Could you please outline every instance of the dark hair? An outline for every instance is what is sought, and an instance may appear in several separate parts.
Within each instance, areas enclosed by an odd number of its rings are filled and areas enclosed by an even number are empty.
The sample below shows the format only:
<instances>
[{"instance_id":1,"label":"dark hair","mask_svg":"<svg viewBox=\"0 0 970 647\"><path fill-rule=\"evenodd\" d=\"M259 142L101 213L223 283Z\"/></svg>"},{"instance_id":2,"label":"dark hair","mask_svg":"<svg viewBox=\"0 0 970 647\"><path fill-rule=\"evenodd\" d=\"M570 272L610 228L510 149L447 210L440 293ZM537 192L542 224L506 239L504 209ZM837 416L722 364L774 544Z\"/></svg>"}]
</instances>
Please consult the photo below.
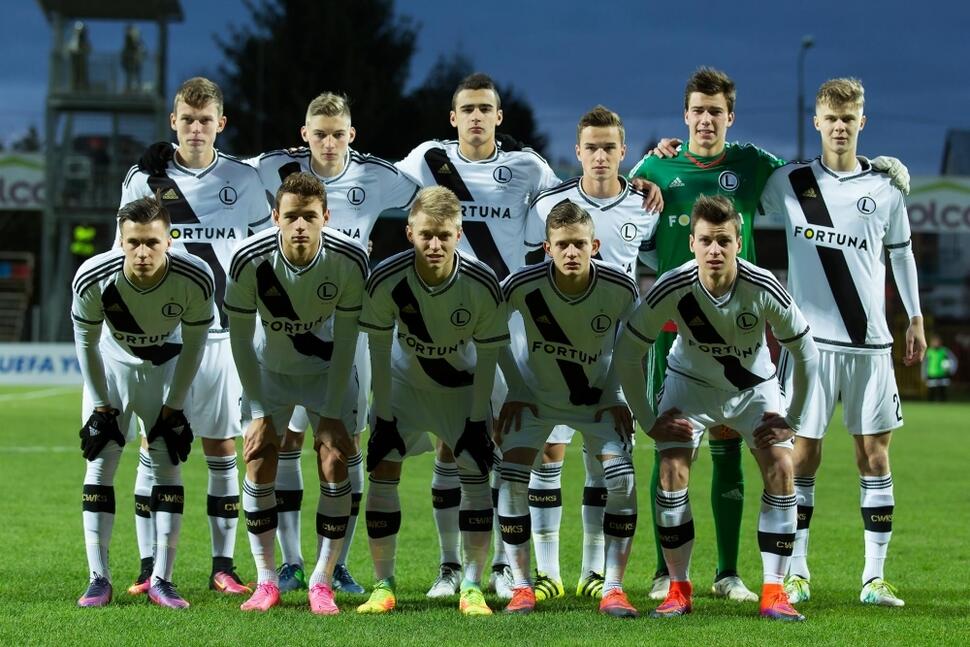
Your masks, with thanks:
<instances>
[{"instance_id":1,"label":"dark hair","mask_svg":"<svg viewBox=\"0 0 970 647\"><path fill-rule=\"evenodd\" d=\"M457 98L459 93L464 90L492 90L496 100L496 109L501 108L501 102L499 94L494 82L489 76L483 73L477 72L466 76L458 85L453 93L452 102L453 111L457 106Z\"/></svg>"},{"instance_id":2,"label":"dark hair","mask_svg":"<svg viewBox=\"0 0 970 647\"><path fill-rule=\"evenodd\" d=\"M577 225L581 225L588 226L592 237L595 229L593 220L589 213L583 208L567 199L564 199L553 207L547 217L546 222L546 239L548 240L552 230L559 229L566 226Z\"/></svg>"},{"instance_id":3,"label":"dark hair","mask_svg":"<svg viewBox=\"0 0 970 647\"><path fill-rule=\"evenodd\" d=\"M170 214L157 195L143 197L126 204L119 209L117 217L119 230L125 221L137 224L147 224L160 219L168 230L171 224Z\"/></svg>"},{"instance_id":4,"label":"dark hair","mask_svg":"<svg viewBox=\"0 0 970 647\"><path fill-rule=\"evenodd\" d=\"M322 182L313 174L306 172L299 172L291 174L284 179L275 196L275 207L278 211L283 194L292 194L298 196L303 204L315 199L319 199L325 211L327 207L326 191Z\"/></svg>"},{"instance_id":5,"label":"dark hair","mask_svg":"<svg viewBox=\"0 0 970 647\"><path fill-rule=\"evenodd\" d=\"M691 75L685 88L684 103L684 109L688 110L690 96L694 91L710 96L722 93L726 100L728 112L733 112L736 98L736 85L725 72L709 67L700 67Z\"/></svg>"},{"instance_id":6,"label":"dark hair","mask_svg":"<svg viewBox=\"0 0 970 647\"><path fill-rule=\"evenodd\" d=\"M741 237L741 218L733 204L728 198L719 195L713 196L700 195L696 200L691 210L691 234L693 234L697 222L702 220L715 225L731 222L735 225L737 236Z\"/></svg>"},{"instance_id":7,"label":"dark hair","mask_svg":"<svg viewBox=\"0 0 970 647\"><path fill-rule=\"evenodd\" d=\"M625 130L622 121L617 113L602 105L598 105L582 116L577 126L577 132L576 136L577 142L579 145L582 131L586 127L617 127L620 135L620 142L622 145L625 141Z\"/></svg>"}]
</instances>

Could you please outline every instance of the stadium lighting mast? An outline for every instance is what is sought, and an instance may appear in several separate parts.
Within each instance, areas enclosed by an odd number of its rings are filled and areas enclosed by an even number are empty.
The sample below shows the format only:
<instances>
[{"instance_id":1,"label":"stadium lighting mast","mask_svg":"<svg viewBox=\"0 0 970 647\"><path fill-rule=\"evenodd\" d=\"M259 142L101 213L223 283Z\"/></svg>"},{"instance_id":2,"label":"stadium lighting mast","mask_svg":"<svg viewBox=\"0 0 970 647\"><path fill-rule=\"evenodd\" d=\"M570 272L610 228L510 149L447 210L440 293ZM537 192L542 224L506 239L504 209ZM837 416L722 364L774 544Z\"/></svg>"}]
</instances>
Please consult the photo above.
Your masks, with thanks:
<instances>
[{"instance_id":1,"label":"stadium lighting mast","mask_svg":"<svg viewBox=\"0 0 970 647\"><path fill-rule=\"evenodd\" d=\"M804 76L804 63L807 52L814 44L814 36L805 34L802 38L797 63L797 82L798 86L797 107L797 149L796 160L804 160L804 131L805 109Z\"/></svg>"}]
</instances>

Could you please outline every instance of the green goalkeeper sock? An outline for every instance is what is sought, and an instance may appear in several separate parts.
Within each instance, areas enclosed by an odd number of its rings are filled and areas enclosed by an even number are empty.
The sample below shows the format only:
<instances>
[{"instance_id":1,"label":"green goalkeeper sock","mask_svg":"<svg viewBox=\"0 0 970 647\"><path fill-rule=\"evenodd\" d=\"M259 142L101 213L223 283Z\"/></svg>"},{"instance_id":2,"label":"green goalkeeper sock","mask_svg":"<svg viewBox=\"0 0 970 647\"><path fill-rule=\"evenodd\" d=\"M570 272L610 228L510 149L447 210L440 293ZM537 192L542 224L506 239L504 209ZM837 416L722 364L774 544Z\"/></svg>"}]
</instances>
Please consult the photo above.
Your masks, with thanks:
<instances>
[{"instance_id":1,"label":"green goalkeeper sock","mask_svg":"<svg viewBox=\"0 0 970 647\"><path fill-rule=\"evenodd\" d=\"M717 577L737 574L740 534L742 520L744 499L744 484L741 452L742 438L722 440L709 440L713 465L711 495L711 502L715 524L718 558Z\"/></svg>"}]
</instances>

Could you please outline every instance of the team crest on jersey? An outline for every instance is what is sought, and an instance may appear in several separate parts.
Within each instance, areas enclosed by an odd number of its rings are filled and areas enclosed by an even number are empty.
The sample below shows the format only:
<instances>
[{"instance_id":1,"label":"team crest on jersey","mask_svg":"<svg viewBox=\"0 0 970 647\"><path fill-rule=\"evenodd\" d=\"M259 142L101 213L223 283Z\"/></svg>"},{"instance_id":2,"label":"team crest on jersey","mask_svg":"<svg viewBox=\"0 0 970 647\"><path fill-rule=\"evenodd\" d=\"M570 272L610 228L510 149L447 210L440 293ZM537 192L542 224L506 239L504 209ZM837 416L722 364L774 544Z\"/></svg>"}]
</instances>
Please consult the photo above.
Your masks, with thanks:
<instances>
[{"instance_id":1,"label":"team crest on jersey","mask_svg":"<svg viewBox=\"0 0 970 647\"><path fill-rule=\"evenodd\" d=\"M184 308L180 305L176 303L168 303L163 305L161 311L162 315L167 318L175 318L180 316L184 312Z\"/></svg>"},{"instance_id":2,"label":"team crest on jersey","mask_svg":"<svg viewBox=\"0 0 970 647\"><path fill-rule=\"evenodd\" d=\"M362 187L355 186L347 191L347 199L351 204L356 206L361 204L365 201L366 193Z\"/></svg>"},{"instance_id":3,"label":"team crest on jersey","mask_svg":"<svg viewBox=\"0 0 970 647\"><path fill-rule=\"evenodd\" d=\"M739 329L746 331L751 330L758 324L758 317L750 312L741 312L736 319L736 323Z\"/></svg>"},{"instance_id":4,"label":"team crest on jersey","mask_svg":"<svg viewBox=\"0 0 970 647\"><path fill-rule=\"evenodd\" d=\"M451 323L456 327L460 328L466 326L471 320L471 312L464 308L458 308L452 312L450 318Z\"/></svg>"},{"instance_id":5,"label":"team crest on jersey","mask_svg":"<svg viewBox=\"0 0 970 647\"><path fill-rule=\"evenodd\" d=\"M338 295L338 287L333 283L329 282L325 282L320 285L317 290L317 294L320 299L324 301L331 301Z\"/></svg>"},{"instance_id":6,"label":"team crest on jersey","mask_svg":"<svg viewBox=\"0 0 970 647\"><path fill-rule=\"evenodd\" d=\"M501 184L505 184L509 183L512 179L512 170L505 166L498 166L493 172L493 177L495 181Z\"/></svg>"},{"instance_id":7,"label":"team crest on jersey","mask_svg":"<svg viewBox=\"0 0 970 647\"><path fill-rule=\"evenodd\" d=\"M735 191L739 187L740 181L736 173L730 170L725 170L719 176L718 181L719 185L723 190L731 192Z\"/></svg>"},{"instance_id":8,"label":"team crest on jersey","mask_svg":"<svg viewBox=\"0 0 970 647\"><path fill-rule=\"evenodd\" d=\"M222 203L228 206L233 205L238 199L238 195L235 189L231 186L226 185L219 191L219 198Z\"/></svg>"},{"instance_id":9,"label":"team crest on jersey","mask_svg":"<svg viewBox=\"0 0 970 647\"><path fill-rule=\"evenodd\" d=\"M591 329L598 334L603 334L612 328L612 319L608 316L604 314L597 314L591 321Z\"/></svg>"},{"instance_id":10,"label":"team crest on jersey","mask_svg":"<svg viewBox=\"0 0 970 647\"><path fill-rule=\"evenodd\" d=\"M867 195L860 198L857 202L857 210L864 216L870 215L876 211L876 203L872 197Z\"/></svg>"},{"instance_id":11,"label":"team crest on jersey","mask_svg":"<svg viewBox=\"0 0 970 647\"><path fill-rule=\"evenodd\" d=\"M633 223L628 223L621 225L619 232L622 238L626 241L631 241L637 238L639 231L637 226Z\"/></svg>"}]
</instances>

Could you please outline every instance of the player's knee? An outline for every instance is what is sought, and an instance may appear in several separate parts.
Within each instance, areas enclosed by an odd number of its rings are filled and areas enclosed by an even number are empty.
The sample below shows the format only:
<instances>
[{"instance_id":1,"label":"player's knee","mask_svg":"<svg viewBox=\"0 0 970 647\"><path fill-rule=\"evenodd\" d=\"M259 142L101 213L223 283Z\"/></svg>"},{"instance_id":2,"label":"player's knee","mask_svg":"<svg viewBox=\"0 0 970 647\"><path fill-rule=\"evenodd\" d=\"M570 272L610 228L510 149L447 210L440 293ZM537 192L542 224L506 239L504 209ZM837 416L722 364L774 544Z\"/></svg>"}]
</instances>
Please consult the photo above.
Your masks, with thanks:
<instances>
[{"instance_id":1,"label":"player's knee","mask_svg":"<svg viewBox=\"0 0 970 647\"><path fill-rule=\"evenodd\" d=\"M607 506L613 511L620 509L635 509L636 499L636 487L633 463L629 458L623 457L604 461L605 466L608 467L605 479L607 491Z\"/></svg>"},{"instance_id":2,"label":"player's knee","mask_svg":"<svg viewBox=\"0 0 970 647\"><path fill-rule=\"evenodd\" d=\"M102 485L112 485L122 453L122 447L112 440L107 442L105 446L94 460L86 462L86 471L84 481L87 484Z\"/></svg>"},{"instance_id":3,"label":"player's knee","mask_svg":"<svg viewBox=\"0 0 970 647\"><path fill-rule=\"evenodd\" d=\"M866 453L860 453L857 457L858 468L860 475L867 476L881 476L889 473L890 467L888 452L880 449Z\"/></svg>"},{"instance_id":4,"label":"player's knee","mask_svg":"<svg viewBox=\"0 0 970 647\"><path fill-rule=\"evenodd\" d=\"M765 490L771 494L790 494L794 492L794 468L791 460L782 457L774 461L764 467L763 472Z\"/></svg>"},{"instance_id":5,"label":"player's knee","mask_svg":"<svg viewBox=\"0 0 970 647\"><path fill-rule=\"evenodd\" d=\"M660 487L666 491L678 491L687 488L689 481L689 464L683 461L671 460L662 457L659 470L659 479Z\"/></svg>"},{"instance_id":6,"label":"player's knee","mask_svg":"<svg viewBox=\"0 0 970 647\"><path fill-rule=\"evenodd\" d=\"M284 436L281 446L281 451L294 451L302 449L306 433L303 431L297 432L292 429L288 428Z\"/></svg>"},{"instance_id":7,"label":"player's knee","mask_svg":"<svg viewBox=\"0 0 970 647\"><path fill-rule=\"evenodd\" d=\"M446 463L455 463L455 458L451 448L443 442L439 441L436 447L436 456L439 462Z\"/></svg>"}]
</instances>

